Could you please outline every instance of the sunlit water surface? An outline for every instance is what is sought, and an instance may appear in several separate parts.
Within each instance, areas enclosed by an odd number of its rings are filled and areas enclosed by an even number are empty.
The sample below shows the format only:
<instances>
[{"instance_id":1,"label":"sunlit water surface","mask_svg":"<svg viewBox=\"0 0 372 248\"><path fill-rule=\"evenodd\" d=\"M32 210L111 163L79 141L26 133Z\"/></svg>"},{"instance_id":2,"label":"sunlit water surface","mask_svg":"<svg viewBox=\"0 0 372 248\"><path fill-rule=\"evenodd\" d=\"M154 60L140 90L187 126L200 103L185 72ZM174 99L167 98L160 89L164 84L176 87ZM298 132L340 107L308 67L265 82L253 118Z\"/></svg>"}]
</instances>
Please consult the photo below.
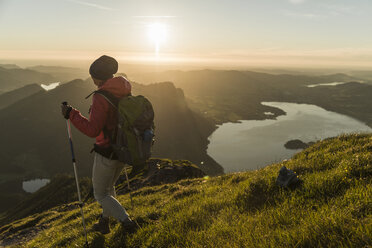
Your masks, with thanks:
<instances>
[{"instance_id":1,"label":"sunlit water surface","mask_svg":"<svg viewBox=\"0 0 372 248\"><path fill-rule=\"evenodd\" d=\"M34 180L25 181L22 183L22 187L24 191L31 193L33 193L37 191L39 189L44 186L51 181L48 179L32 179Z\"/></svg>"},{"instance_id":2,"label":"sunlit water surface","mask_svg":"<svg viewBox=\"0 0 372 248\"><path fill-rule=\"evenodd\" d=\"M52 90L59 86L60 84L60 82L54 82L56 83L52 83L48 85L42 84L40 85L43 89L47 91Z\"/></svg>"},{"instance_id":3,"label":"sunlit water surface","mask_svg":"<svg viewBox=\"0 0 372 248\"><path fill-rule=\"evenodd\" d=\"M307 85L307 87L312 88L322 86L335 86L345 84L349 82L331 82L333 83L329 83L315 84ZM364 81L363 81L355 81L353 82L364 83Z\"/></svg>"},{"instance_id":4,"label":"sunlit water surface","mask_svg":"<svg viewBox=\"0 0 372 248\"><path fill-rule=\"evenodd\" d=\"M279 102L262 102L263 105L279 108L286 112L286 115L280 116L275 120L244 120L239 123L226 123L220 126L209 138L210 143L207 150L208 154L224 167L225 172L242 171L256 169L272 163L281 161L290 158L301 150L290 150L285 148L284 145L288 140L299 139L305 142L315 141L339 135L344 133L365 132L372 132L372 129L363 123L350 117L326 110L314 105Z\"/></svg>"}]
</instances>

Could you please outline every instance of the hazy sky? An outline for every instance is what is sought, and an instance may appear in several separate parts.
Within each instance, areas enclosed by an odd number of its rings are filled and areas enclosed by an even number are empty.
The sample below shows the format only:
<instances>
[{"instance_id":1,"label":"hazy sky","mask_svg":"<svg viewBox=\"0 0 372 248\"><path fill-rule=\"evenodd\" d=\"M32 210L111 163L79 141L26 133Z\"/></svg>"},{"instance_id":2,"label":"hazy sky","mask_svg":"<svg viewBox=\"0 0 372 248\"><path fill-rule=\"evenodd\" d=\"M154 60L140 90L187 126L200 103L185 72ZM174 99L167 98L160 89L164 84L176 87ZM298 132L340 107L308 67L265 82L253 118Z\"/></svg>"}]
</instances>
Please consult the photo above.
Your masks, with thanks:
<instances>
[{"instance_id":1,"label":"hazy sky","mask_svg":"<svg viewBox=\"0 0 372 248\"><path fill-rule=\"evenodd\" d=\"M108 0L104 1L92 0L0 0L0 59L37 57L44 58L90 58L105 53L117 56L124 60L131 61L147 59L201 61L208 63L264 64L315 65L354 65L372 66L372 0L366 0L184 0ZM158 57L155 51L158 41Z\"/></svg>"}]
</instances>

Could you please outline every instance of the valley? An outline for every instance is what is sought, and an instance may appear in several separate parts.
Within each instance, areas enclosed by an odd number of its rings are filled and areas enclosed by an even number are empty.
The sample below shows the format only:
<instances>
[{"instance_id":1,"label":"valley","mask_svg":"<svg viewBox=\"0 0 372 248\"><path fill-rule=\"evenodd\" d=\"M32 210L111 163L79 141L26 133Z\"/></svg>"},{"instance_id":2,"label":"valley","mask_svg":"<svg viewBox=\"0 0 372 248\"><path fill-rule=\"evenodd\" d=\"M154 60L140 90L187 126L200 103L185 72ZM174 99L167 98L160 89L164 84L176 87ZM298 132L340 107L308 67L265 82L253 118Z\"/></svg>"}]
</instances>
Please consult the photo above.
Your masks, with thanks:
<instances>
[{"instance_id":1,"label":"valley","mask_svg":"<svg viewBox=\"0 0 372 248\"><path fill-rule=\"evenodd\" d=\"M201 70L197 71L170 71L137 75L128 75L133 85L133 93L146 95L154 104L156 115L156 140L153 156L175 159L186 159L198 164L208 175L217 175L224 172L223 168L207 151L210 142L208 138L222 123L237 123L243 120L275 120L287 114L285 110L274 106L262 104L262 102L285 102L316 105L326 110L350 116L372 127L372 111L371 107L372 85L359 83L357 78L344 74L335 74L318 76L258 73L249 71L228 71ZM50 178L57 173L72 173L64 121L59 112L59 104L66 99L86 115L91 101L83 99L95 89L91 80L78 80L64 83L49 91L42 90L38 85L32 84L0 95L0 126L4 130L8 130L0 141L0 155L4 161L0 166L1 176L0 183L7 188L11 185L16 185L18 195L13 195L8 207L27 194L22 189L22 181L39 178ZM79 173L89 176L91 172L92 156L89 152L94 141L73 130L73 134L79 166ZM326 84L331 82L349 82L344 84L307 87L314 84ZM55 75L48 75L49 79L54 80L63 70ZM7 198L7 192L0 192L1 197ZM229 157L221 151L219 156ZM48 83L40 78L39 82Z\"/></svg>"}]
</instances>

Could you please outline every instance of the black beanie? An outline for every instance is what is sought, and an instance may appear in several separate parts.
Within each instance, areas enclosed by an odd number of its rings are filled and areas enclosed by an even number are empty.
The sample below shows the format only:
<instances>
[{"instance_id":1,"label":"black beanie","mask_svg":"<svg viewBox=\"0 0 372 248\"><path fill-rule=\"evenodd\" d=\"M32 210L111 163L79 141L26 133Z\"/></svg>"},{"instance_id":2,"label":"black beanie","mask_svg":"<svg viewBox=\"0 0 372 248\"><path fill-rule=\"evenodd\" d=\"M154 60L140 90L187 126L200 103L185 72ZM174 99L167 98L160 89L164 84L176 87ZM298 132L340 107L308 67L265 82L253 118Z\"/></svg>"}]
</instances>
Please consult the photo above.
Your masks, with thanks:
<instances>
[{"instance_id":1,"label":"black beanie","mask_svg":"<svg viewBox=\"0 0 372 248\"><path fill-rule=\"evenodd\" d=\"M103 55L93 62L90 67L89 72L91 76L97 79L102 80L106 80L112 77L118 70L118 63L114 58L109 56Z\"/></svg>"}]
</instances>

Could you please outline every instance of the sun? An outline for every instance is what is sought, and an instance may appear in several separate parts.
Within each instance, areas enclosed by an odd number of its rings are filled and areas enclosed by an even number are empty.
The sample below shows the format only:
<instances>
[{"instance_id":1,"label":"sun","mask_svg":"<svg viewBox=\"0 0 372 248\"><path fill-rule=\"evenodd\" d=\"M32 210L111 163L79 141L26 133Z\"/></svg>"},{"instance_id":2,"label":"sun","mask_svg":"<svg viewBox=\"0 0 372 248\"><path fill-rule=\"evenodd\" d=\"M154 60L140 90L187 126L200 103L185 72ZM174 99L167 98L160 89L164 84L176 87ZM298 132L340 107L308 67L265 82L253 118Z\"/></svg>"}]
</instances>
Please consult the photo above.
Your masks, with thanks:
<instances>
[{"instance_id":1,"label":"sun","mask_svg":"<svg viewBox=\"0 0 372 248\"><path fill-rule=\"evenodd\" d=\"M160 46L160 45L166 41L167 35L167 28L165 24L161 23L153 23L148 26L148 35L151 42L154 43L155 47L155 52L157 56L159 54Z\"/></svg>"}]
</instances>

